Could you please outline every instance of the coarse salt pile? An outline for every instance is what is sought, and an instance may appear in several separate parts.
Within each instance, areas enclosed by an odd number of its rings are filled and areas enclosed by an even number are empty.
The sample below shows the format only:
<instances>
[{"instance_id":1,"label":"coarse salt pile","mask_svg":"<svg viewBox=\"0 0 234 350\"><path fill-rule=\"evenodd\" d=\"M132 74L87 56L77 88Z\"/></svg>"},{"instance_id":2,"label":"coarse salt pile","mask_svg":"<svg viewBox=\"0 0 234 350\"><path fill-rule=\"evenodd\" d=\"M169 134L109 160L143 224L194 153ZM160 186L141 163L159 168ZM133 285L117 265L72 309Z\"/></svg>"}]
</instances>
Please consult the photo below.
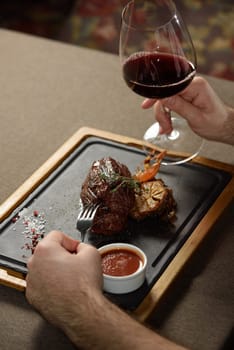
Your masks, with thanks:
<instances>
[{"instance_id":1,"label":"coarse salt pile","mask_svg":"<svg viewBox=\"0 0 234 350\"><path fill-rule=\"evenodd\" d=\"M44 237L45 233L45 227L46 223L45 214L36 210L32 211L34 212L29 215L26 215L27 211L28 211L26 207L18 214L16 218L14 218L14 222L18 220L18 219L22 217L22 222L24 226L24 231L21 233L23 234L26 241L27 242L23 245L22 249L30 250L33 255L33 253L39 241Z\"/></svg>"}]
</instances>

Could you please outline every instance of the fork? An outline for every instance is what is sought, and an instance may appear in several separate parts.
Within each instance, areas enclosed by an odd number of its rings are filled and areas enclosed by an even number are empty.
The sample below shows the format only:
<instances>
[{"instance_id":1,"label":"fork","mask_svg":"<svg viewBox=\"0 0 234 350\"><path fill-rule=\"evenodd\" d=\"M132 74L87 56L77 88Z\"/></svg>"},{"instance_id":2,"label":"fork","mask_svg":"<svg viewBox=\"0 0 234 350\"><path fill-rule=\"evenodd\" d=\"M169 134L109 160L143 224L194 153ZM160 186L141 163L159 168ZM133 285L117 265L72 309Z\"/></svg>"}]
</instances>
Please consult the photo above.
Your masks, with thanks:
<instances>
[{"instance_id":1,"label":"fork","mask_svg":"<svg viewBox=\"0 0 234 350\"><path fill-rule=\"evenodd\" d=\"M78 230L81 234L81 242L84 242L85 235L87 231L91 226L96 213L100 205L99 203L95 203L97 204L92 204L84 206L78 215L77 220L76 226Z\"/></svg>"}]
</instances>

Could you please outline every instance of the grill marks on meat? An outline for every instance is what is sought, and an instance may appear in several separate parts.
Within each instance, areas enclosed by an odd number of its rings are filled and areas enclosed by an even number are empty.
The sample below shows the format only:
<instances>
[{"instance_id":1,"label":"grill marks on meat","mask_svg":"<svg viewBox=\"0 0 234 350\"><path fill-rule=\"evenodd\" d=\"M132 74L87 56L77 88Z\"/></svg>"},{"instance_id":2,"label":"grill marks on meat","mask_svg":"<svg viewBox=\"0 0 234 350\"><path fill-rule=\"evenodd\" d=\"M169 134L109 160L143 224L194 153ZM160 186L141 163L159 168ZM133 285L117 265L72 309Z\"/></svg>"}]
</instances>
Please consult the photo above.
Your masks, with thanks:
<instances>
[{"instance_id":1,"label":"grill marks on meat","mask_svg":"<svg viewBox=\"0 0 234 350\"><path fill-rule=\"evenodd\" d=\"M126 225L128 216L131 208L133 207L135 199L134 189L124 185L122 181L122 177L131 178L131 174L126 166L111 158L107 157L93 163L91 168L81 188L81 198L83 205L99 202L101 204L95 216L91 230L95 233L109 235L123 231Z\"/></svg>"}]
</instances>

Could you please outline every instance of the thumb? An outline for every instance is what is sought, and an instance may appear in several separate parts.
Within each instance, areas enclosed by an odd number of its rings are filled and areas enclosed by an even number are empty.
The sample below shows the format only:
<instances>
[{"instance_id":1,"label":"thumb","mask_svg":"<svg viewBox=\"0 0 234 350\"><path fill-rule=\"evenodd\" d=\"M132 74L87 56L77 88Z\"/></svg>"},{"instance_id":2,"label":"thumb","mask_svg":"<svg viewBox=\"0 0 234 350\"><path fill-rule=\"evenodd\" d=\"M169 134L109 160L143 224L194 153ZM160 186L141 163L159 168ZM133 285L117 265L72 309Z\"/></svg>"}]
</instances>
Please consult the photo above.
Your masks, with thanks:
<instances>
[{"instance_id":1,"label":"thumb","mask_svg":"<svg viewBox=\"0 0 234 350\"><path fill-rule=\"evenodd\" d=\"M48 243L50 242L53 244L57 244L64 248L66 250L70 252L75 252L79 243L80 242L67 235L62 232L58 231L51 231L44 239L45 241L46 239Z\"/></svg>"}]
</instances>

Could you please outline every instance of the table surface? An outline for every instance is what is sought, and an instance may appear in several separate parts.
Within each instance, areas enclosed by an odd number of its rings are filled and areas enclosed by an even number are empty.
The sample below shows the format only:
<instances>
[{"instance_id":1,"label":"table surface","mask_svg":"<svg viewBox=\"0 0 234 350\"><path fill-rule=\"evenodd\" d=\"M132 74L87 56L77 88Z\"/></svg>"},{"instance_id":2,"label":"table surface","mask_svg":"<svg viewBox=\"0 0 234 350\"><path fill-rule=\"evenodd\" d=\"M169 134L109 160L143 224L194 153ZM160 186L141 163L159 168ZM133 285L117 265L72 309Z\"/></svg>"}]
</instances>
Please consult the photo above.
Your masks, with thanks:
<instances>
[{"instance_id":1,"label":"table surface","mask_svg":"<svg viewBox=\"0 0 234 350\"><path fill-rule=\"evenodd\" d=\"M146 127L153 122L153 111L143 111L140 107L142 99L130 91L121 78L119 59L114 55L9 31L0 29L0 157L1 161L0 174L0 204L4 201L72 135L82 126L97 128L140 139ZM232 324L234 307L233 289L234 285L233 272L233 244L234 238L233 211L234 207L232 203L220 218L202 246L195 254L162 303L149 320L149 324L165 336L192 349L219 349L230 335ZM0 285L0 303L2 312L0 318L0 348L4 350L19 349L72 349L73 345L69 341L62 333L50 325L28 305L23 293ZM233 147L206 141L201 153L202 156L232 164L234 163ZM217 92L227 104L233 105L234 97L234 82L206 77Z\"/></svg>"}]
</instances>

